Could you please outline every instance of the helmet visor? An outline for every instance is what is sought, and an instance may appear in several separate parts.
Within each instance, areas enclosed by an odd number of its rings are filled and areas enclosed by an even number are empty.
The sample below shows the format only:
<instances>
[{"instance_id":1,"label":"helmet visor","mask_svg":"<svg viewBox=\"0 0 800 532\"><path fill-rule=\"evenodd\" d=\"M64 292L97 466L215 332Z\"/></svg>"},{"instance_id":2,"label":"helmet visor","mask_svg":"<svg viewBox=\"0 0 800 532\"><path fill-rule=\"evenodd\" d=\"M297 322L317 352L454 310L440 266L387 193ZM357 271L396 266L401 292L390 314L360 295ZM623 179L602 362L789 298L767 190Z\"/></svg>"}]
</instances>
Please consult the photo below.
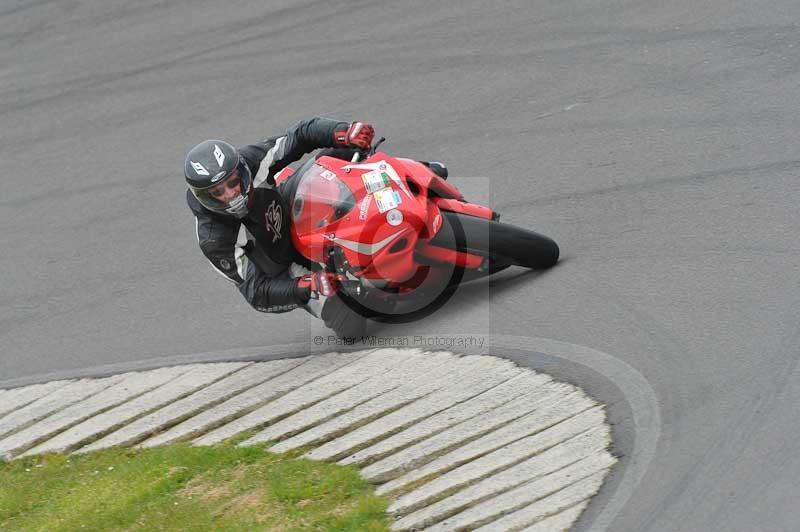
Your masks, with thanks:
<instances>
[{"instance_id":1,"label":"helmet visor","mask_svg":"<svg viewBox=\"0 0 800 532\"><path fill-rule=\"evenodd\" d=\"M202 205L212 211L233 214L238 214L242 208L251 187L252 177L248 166L241 160L238 165L222 180L207 188L190 187L194 195Z\"/></svg>"}]
</instances>

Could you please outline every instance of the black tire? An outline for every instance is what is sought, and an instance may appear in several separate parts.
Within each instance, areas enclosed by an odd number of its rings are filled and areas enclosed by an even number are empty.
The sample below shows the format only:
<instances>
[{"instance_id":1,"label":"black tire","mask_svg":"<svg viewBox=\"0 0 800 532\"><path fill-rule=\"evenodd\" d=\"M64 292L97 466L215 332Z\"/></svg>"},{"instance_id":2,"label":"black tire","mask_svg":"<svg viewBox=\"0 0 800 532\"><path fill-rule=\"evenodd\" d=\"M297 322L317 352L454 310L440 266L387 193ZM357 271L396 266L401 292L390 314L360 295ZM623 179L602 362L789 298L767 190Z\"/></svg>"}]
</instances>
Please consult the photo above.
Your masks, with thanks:
<instances>
[{"instance_id":1,"label":"black tire","mask_svg":"<svg viewBox=\"0 0 800 532\"><path fill-rule=\"evenodd\" d=\"M559 247L552 239L532 231L496 221L446 211L442 211L442 228L431 241L432 245L466 252L491 258L495 261L535 269L544 269L553 266L559 259Z\"/></svg>"}]
</instances>

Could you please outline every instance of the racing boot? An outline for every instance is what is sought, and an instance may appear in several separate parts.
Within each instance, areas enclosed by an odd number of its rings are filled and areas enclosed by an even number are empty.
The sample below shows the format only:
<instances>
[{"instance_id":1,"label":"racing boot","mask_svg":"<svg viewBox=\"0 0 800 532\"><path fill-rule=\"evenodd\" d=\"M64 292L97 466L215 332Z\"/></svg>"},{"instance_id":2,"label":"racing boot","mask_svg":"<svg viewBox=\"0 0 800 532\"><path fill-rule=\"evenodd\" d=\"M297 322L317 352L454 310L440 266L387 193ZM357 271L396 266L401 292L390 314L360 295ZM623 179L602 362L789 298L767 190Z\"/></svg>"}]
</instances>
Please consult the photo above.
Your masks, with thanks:
<instances>
[{"instance_id":1,"label":"racing boot","mask_svg":"<svg viewBox=\"0 0 800 532\"><path fill-rule=\"evenodd\" d=\"M360 315L339 297L332 297L327 299L322 310L321 316L326 326L334 331L338 337L349 339L357 339L365 334L367 326L366 318Z\"/></svg>"}]
</instances>

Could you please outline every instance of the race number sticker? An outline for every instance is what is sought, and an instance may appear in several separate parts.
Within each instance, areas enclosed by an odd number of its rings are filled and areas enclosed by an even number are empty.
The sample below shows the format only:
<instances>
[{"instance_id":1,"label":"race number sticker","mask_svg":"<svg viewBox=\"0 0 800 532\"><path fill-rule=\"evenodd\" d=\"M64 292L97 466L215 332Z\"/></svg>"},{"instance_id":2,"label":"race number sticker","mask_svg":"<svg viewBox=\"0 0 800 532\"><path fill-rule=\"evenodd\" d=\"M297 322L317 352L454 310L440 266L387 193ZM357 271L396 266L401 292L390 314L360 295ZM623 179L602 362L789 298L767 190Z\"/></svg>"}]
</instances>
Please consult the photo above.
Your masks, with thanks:
<instances>
[{"instance_id":1,"label":"race number sticker","mask_svg":"<svg viewBox=\"0 0 800 532\"><path fill-rule=\"evenodd\" d=\"M386 188L378 191L373 194L380 213L382 213L395 208L403 202L398 192L392 189Z\"/></svg>"},{"instance_id":2,"label":"race number sticker","mask_svg":"<svg viewBox=\"0 0 800 532\"><path fill-rule=\"evenodd\" d=\"M392 178L385 171L375 170L362 174L362 180L369 194L370 193L374 193L389 186Z\"/></svg>"}]
</instances>

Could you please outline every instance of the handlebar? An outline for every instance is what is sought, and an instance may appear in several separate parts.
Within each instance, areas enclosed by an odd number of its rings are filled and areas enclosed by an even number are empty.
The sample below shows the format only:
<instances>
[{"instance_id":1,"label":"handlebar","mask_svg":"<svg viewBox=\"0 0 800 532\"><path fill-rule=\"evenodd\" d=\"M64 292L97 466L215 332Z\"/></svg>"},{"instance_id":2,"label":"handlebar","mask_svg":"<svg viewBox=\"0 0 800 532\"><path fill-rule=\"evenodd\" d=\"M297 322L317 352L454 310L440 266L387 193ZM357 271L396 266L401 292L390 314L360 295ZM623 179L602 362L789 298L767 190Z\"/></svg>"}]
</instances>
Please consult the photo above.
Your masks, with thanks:
<instances>
[{"instance_id":1,"label":"handlebar","mask_svg":"<svg viewBox=\"0 0 800 532\"><path fill-rule=\"evenodd\" d=\"M367 158L377 152L378 147L387 139L385 137L381 137L373 146L366 150L356 150L351 159L351 163L358 163L362 158Z\"/></svg>"}]
</instances>

